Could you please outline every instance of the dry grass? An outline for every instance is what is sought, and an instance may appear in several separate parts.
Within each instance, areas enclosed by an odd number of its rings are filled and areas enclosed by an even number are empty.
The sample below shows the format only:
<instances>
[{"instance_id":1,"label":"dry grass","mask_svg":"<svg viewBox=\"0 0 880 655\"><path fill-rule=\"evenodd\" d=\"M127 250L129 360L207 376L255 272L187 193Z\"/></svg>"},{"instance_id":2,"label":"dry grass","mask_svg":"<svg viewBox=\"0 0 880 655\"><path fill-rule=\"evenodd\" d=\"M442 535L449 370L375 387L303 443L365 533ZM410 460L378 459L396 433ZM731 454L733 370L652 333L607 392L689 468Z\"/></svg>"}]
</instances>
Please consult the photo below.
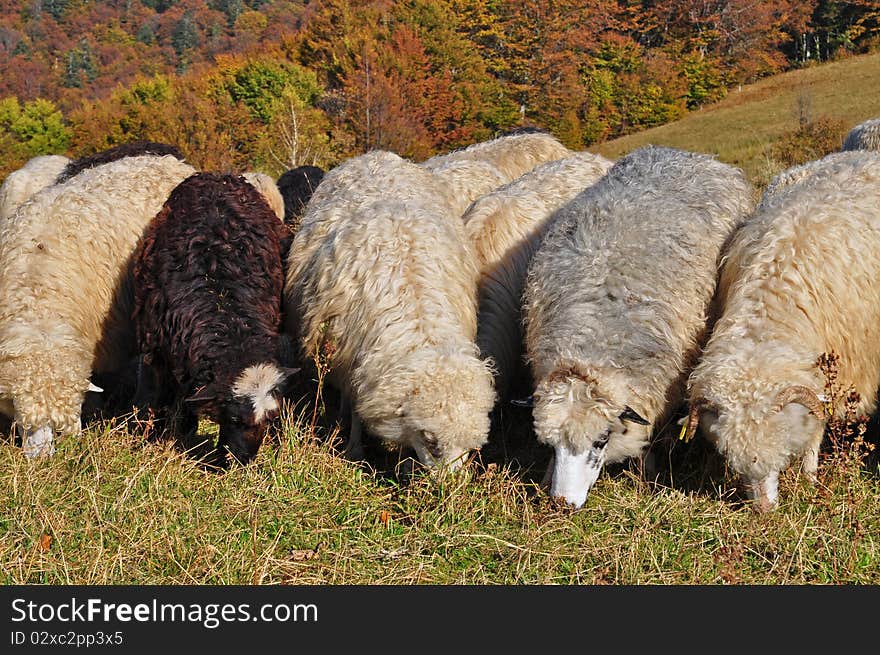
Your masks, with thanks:
<instances>
[{"instance_id":1,"label":"dry grass","mask_svg":"<svg viewBox=\"0 0 880 655\"><path fill-rule=\"evenodd\" d=\"M738 498L735 484L706 444L661 438L657 447L663 463L658 481L648 483L634 470L621 466L604 473L583 510L573 511L548 498L537 485L548 455L532 441L526 416L512 413L461 475L402 479L395 475L394 456L373 443L366 463L356 465L340 458L329 441L309 432L309 407L297 418L288 416L279 435L263 447L254 463L219 474L210 472L168 443L151 443L111 422L61 441L55 458L30 463L11 442L0 446L0 500L7 509L0 520L0 576L4 583L99 584L510 584L879 583L880 486L871 470L826 453L818 488L809 486L793 468L782 475L780 511L759 516Z\"/></svg>"},{"instance_id":2,"label":"dry grass","mask_svg":"<svg viewBox=\"0 0 880 655\"><path fill-rule=\"evenodd\" d=\"M738 90L732 90L724 100L689 114L679 121L593 146L590 150L615 159L638 147L649 144L672 146L693 151L717 154L720 160L742 167L751 180L761 188L784 166L772 157L772 145L788 133L796 131L803 120L827 119L843 126L839 142L850 128L868 118L880 116L880 54L870 54L777 75Z\"/></svg>"}]
</instances>

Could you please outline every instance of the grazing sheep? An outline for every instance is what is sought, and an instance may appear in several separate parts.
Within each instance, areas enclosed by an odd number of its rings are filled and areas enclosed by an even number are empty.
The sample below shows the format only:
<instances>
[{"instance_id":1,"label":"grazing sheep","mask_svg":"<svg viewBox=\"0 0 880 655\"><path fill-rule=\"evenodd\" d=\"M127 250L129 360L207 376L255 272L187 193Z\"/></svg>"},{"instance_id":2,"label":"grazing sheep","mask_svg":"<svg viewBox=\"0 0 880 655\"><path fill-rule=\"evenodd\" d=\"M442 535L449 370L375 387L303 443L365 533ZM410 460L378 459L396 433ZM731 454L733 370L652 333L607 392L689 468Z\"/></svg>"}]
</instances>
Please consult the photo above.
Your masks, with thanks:
<instances>
[{"instance_id":1,"label":"grazing sheep","mask_svg":"<svg viewBox=\"0 0 880 655\"><path fill-rule=\"evenodd\" d=\"M462 221L456 220L446 188L429 171L390 152L374 151L349 160L327 173L310 201L290 251L285 292L289 333L296 335L303 357L310 360L325 343L335 348L330 378L351 403L353 426L346 451L351 458L359 455L360 418L371 432L397 445L413 447L423 464L456 466L468 451L486 442L494 398L491 370L477 355L475 343L477 271Z\"/></svg>"},{"instance_id":2,"label":"grazing sheep","mask_svg":"<svg viewBox=\"0 0 880 655\"><path fill-rule=\"evenodd\" d=\"M817 175L827 175L831 169L828 163L836 160L845 161L859 159L861 150L834 152L821 159L808 162L791 167L779 173L769 182L762 195L763 199L773 195L787 187L800 182L805 179Z\"/></svg>"},{"instance_id":3,"label":"grazing sheep","mask_svg":"<svg viewBox=\"0 0 880 655\"><path fill-rule=\"evenodd\" d=\"M753 218L737 233L724 266L723 280L726 287L722 313L687 386L691 410L686 427L689 436L698 428L744 479L746 490L759 510L771 510L778 503L778 474L795 458L801 458L806 476L815 479L826 414L821 397L825 381L815 364L820 354L834 352L839 356L838 377L844 388L851 384L861 396L859 410L869 414L874 409L880 376L880 186L880 153L862 150L829 156L810 165L813 172L788 185L776 185L776 192L765 194Z\"/></svg>"},{"instance_id":4,"label":"grazing sheep","mask_svg":"<svg viewBox=\"0 0 880 655\"><path fill-rule=\"evenodd\" d=\"M31 158L25 165L9 174L0 187L0 221L7 219L19 206L39 191L55 183L57 177L70 160L66 157L59 155L44 155Z\"/></svg>"},{"instance_id":5,"label":"grazing sheep","mask_svg":"<svg viewBox=\"0 0 880 655\"><path fill-rule=\"evenodd\" d=\"M284 200L278 187L274 179L270 176L263 173L250 171L244 173L243 176L262 196L264 200L268 203L273 212L280 220L284 221L285 211Z\"/></svg>"},{"instance_id":6,"label":"grazing sheep","mask_svg":"<svg viewBox=\"0 0 880 655\"><path fill-rule=\"evenodd\" d=\"M865 150L880 151L880 118L876 118L867 120L852 128L845 138L842 149L843 151Z\"/></svg>"},{"instance_id":7,"label":"grazing sheep","mask_svg":"<svg viewBox=\"0 0 880 655\"><path fill-rule=\"evenodd\" d=\"M284 206L285 210L284 221L288 226L293 227L297 224L315 190L325 174L324 170L316 166L303 165L296 167L285 172L278 178L277 185L284 200Z\"/></svg>"},{"instance_id":8,"label":"grazing sheep","mask_svg":"<svg viewBox=\"0 0 880 655\"><path fill-rule=\"evenodd\" d=\"M67 433L79 431L81 406L93 372L113 371L125 366L134 353L134 335L131 327L130 260L146 225L155 216L173 187L195 170L172 156L138 156L98 166L44 190L14 213L3 225L0 234L0 368L0 410L13 413L17 424L24 430L23 447L27 457L54 453L53 432Z\"/></svg>"},{"instance_id":9,"label":"grazing sheep","mask_svg":"<svg viewBox=\"0 0 880 655\"><path fill-rule=\"evenodd\" d=\"M453 210L456 217L461 216L473 201L505 184L509 180L493 165L484 161L463 159L458 161L453 159L432 167L431 170L448 189L448 194L453 204Z\"/></svg>"},{"instance_id":10,"label":"grazing sheep","mask_svg":"<svg viewBox=\"0 0 880 655\"><path fill-rule=\"evenodd\" d=\"M244 177L200 172L179 183L148 228L134 260L133 277L135 304L133 314L139 352L143 358L139 404L149 395L148 405L160 415L182 400L185 408L183 434L195 433L200 414L219 424L218 456L224 464L227 452L241 462L249 461L257 454L270 420L277 415L287 379L295 371L280 364L281 293L284 281L281 242L286 229L261 195Z\"/></svg>"},{"instance_id":11,"label":"grazing sheep","mask_svg":"<svg viewBox=\"0 0 880 655\"><path fill-rule=\"evenodd\" d=\"M175 146L142 140L115 146L93 154L81 157L68 163L58 176L57 183L65 182L76 175L81 171L128 157L151 155L160 156L169 155L181 161L185 159L181 153Z\"/></svg>"},{"instance_id":12,"label":"grazing sheep","mask_svg":"<svg viewBox=\"0 0 880 655\"><path fill-rule=\"evenodd\" d=\"M536 384L533 415L537 438L555 449L550 493L581 507L606 461L612 463L642 454L655 427L660 426L681 404L686 376L704 338L723 244L754 206L753 191L742 172L707 155L651 146L638 149L617 162L604 177L559 209L530 265L524 297L527 351Z\"/></svg>"},{"instance_id":13,"label":"grazing sheep","mask_svg":"<svg viewBox=\"0 0 880 655\"><path fill-rule=\"evenodd\" d=\"M529 130L499 137L489 141L482 142L442 155L434 156L419 165L431 171L441 170L454 161L479 161L493 166L501 175L502 184L514 180L541 163L571 156L572 152L550 134L545 132ZM477 177L475 183L485 186L485 181Z\"/></svg>"},{"instance_id":14,"label":"grazing sheep","mask_svg":"<svg viewBox=\"0 0 880 655\"><path fill-rule=\"evenodd\" d=\"M511 379L528 377L523 357L523 336L521 324L521 299L529 262L542 237L549 219L554 211L605 174L614 163L601 156L583 152L567 158L541 164L517 179L476 200L463 216L466 233L475 247L480 275L477 344L483 357L489 357L494 361L496 390L500 400L506 399Z\"/></svg>"}]
</instances>

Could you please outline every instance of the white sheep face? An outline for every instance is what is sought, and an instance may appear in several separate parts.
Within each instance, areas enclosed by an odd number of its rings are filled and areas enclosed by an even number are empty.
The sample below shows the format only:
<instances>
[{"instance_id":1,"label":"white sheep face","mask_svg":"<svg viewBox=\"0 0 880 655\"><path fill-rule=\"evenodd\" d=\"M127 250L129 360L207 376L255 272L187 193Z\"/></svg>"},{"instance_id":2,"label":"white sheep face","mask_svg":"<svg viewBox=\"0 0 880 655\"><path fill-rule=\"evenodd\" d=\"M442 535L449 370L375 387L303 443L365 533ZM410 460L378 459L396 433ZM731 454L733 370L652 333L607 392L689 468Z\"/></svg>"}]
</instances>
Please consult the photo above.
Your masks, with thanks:
<instances>
[{"instance_id":1,"label":"white sheep face","mask_svg":"<svg viewBox=\"0 0 880 655\"><path fill-rule=\"evenodd\" d=\"M700 433L725 456L732 467L742 476L746 492L759 511L770 511L778 505L778 474L795 458L803 458L805 471L809 477L814 477L818 450L824 432L824 421L818 419L802 404L790 402L779 411L765 403L761 406L753 403L744 411L740 405L733 405L729 408L715 404L703 410L700 417Z\"/></svg>"}]
</instances>

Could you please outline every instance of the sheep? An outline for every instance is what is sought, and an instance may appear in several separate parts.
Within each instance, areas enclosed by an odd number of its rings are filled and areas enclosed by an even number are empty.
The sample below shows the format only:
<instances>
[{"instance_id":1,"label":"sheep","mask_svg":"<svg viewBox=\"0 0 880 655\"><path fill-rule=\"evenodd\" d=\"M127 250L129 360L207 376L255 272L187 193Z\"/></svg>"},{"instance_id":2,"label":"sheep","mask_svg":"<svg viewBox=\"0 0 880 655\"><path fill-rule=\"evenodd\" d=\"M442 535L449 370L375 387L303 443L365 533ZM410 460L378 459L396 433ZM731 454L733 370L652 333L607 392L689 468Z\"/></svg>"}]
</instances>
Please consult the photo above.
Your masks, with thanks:
<instances>
[{"instance_id":1,"label":"sheep","mask_svg":"<svg viewBox=\"0 0 880 655\"><path fill-rule=\"evenodd\" d=\"M360 457L360 421L373 433L390 443L413 448L420 461L429 468L457 468L467 452L486 443L494 393L489 365L478 357L475 344L477 268L460 219L455 216L447 190L429 171L388 151L374 151L348 160L327 173L309 203L290 250L285 291L287 331L295 336L302 357L310 360L328 343L335 351L328 379L343 392L352 409L352 430L344 453L350 458Z\"/></svg>"},{"instance_id":2,"label":"sheep","mask_svg":"<svg viewBox=\"0 0 880 655\"><path fill-rule=\"evenodd\" d=\"M60 155L43 155L32 158L21 167L8 175L0 188L0 221L4 221L23 203L44 188L53 185L58 175L70 161L67 157Z\"/></svg>"},{"instance_id":3,"label":"sheep","mask_svg":"<svg viewBox=\"0 0 880 655\"><path fill-rule=\"evenodd\" d=\"M609 159L586 152L580 152L570 157L541 164L517 179L474 201L463 217L469 240L474 244L480 273L478 327L476 341L482 356L492 358L496 372L495 387L500 400L506 399L512 378L522 378L519 369L524 369L521 320L521 300L528 264L543 235L548 219L556 209L603 176L613 164Z\"/></svg>"},{"instance_id":4,"label":"sheep","mask_svg":"<svg viewBox=\"0 0 880 655\"><path fill-rule=\"evenodd\" d=\"M28 458L54 453L53 432L70 433L80 430L80 411L93 372L114 371L126 365L134 353L134 337L131 327L130 260L145 227L160 208L171 189L195 169L171 156L138 156L98 166L40 192L7 220L0 231L0 368L0 410L12 415L23 432L23 451Z\"/></svg>"},{"instance_id":5,"label":"sheep","mask_svg":"<svg viewBox=\"0 0 880 655\"><path fill-rule=\"evenodd\" d=\"M93 154L81 157L67 164L57 177L56 183L65 182L82 171L93 167L122 159L126 157L153 155L160 156L169 155L181 161L185 159L181 152L174 146L166 144L141 140L115 146Z\"/></svg>"},{"instance_id":6,"label":"sheep","mask_svg":"<svg viewBox=\"0 0 880 655\"><path fill-rule=\"evenodd\" d=\"M490 176L488 183L482 176L474 175L472 183L490 191L495 169L500 173L500 185L512 181L541 163L571 156L573 152L547 132L528 130L498 137L489 141L481 142L446 154L434 156L419 165L442 175L444 170L450 171L446 175L455 175L455 167L449 170L452 162L469 161L483 162L494 168L487 170ZM461 185L466 183L467 179L459 174L456 179L460 180L457 192L462 193ZM473 198L478 197L478 190L468 194Z\"/></svg>"},{"instance_id":7,"label":"sheep","mask_svg":"<svg viewBox=\"0 0 880 655\"><path fill-rule=\"evenodd\" d=\"M721 254L726 240L754 207L754 191L742 172L707 155L647 145L619 160L604 177L559 209L529 267L524 298L527 355L535 382L533 418L537 440L554 448L550 492L578 508L583 505L605 462L612 463L643 454L654 428L662 425L682 403L685 379L704 339Z\"/></svg>"},{"instance_id":8,"label":"sheep","mask_svg":"<svg viewBox=\"0 0 880 655\"><path fill-rule=\"evenodd\" d=\"M284 221L285 213L285 207L284 200L278 187L274 179L270 176L263 173L253 171L243 172L243 177L260 193L264 201L268 203L273 212L280 220Z\"/></svg>"},{"instance_id":9,"label":"sheep","mask_svg":"<svg viewBox=\"0 0 880 655\"><path fill-rule=\"evenodd\" d=\"M453 203L453 210L456 217L461 217L474 200L496 189L510 180L492 164L484 161L463 159L459 160L452 159L434 166L430 169L448 189L448 194Z\"/></svg>"},{"instance_id":10,"label":"sheep","mask_svg":"<svg viewBox=\"0 0 880 655\"><path fill-rule=\"evenodd\" d=\"M852 128L845 138L842 148L843 151L864 150L880 151L880 118L876 118L867 120Z\"/></svg>"},{"instance_id":11,"label":"sheep","mask_svg":"<svg viewBox=\"0 0 880 655\"><path fill-rule=\"evenodd\" d=\"M722 276L726 289L722 312L700 360L688 379L687 393L690 410L685 428L689 438L699 429L743 479L745 489L758 511L770 511L778 505L778 475L793 459L800 458L807 478L814 481L818 470L818 454L825 426L827 399L821 398L825 380L815 364L821 354L833 352L839 356L838 377L844 388L851 384L860 395L859 412L873 412L880 378L880 289L876 283L880 272L880 152L856 151L829 155L811 165L812 173L764 195L754 215L735 237Z\"/></svg>"},{"instance_id":12,"label":"sheep","mask_svg":"<svg viewBox=\"0 0 880 655\"><path fill-rule=\"evenodd\" d=\"M154 220L149 224L133 262L134 309L132 314L141 362L137 405L161 416L168 408L183 404L183 436L197 432L198 416L206 416L220 425L216 452L219 465L226 464L228 455L245 464L256 456L270 421L278 414L288 378L299 369L285 368L281 362L281 296L284 279L282 237L287 230L260 193L242 176L203 172L188 177L175 188Z\"/></svg>"},{"instance_id":13,"label":"sheep","mask_svg":"<svg viewBox=\"0 0 880 655\"><path fill-rule=\"evenodd\" d=\"M303 165L285 171L277 180L277 185L284 200L284 207L285 211L284 222L293 229L297 224L315 190L325 174L324 170L320 167L308 165Z\"/></svg>"}]
</instances>

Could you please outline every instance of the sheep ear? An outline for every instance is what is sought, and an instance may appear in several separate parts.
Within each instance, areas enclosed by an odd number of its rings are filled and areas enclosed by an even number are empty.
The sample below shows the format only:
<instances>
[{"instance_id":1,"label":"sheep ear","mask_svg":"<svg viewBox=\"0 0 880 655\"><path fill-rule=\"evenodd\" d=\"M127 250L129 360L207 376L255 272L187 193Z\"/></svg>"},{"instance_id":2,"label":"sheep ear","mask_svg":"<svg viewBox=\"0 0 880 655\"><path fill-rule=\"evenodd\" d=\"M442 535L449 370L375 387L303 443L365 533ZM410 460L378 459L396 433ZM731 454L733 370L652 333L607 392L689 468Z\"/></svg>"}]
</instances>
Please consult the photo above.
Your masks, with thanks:
<instances>
[{"instance_id":1,"label":"sheep ear","mask_svg":"<svg viewBox=\"0 0 880 655\"><path fill-rule=\"evenodd\" d=\"M509 404L519 407L532 408L534 405L534 394L527 397L520 399L511 399Z\"/></svg>"},{"instance_id":2,"label":"sheep ear","mask_svg":"<svg viewBox=\"0 0 880 655\"><path fill-rule=\"evenodd\" d=\"M287 394L293 387L295 381L294 376L302 369L300 368L280 367L280 371L284 377L276 384L275 390L279 393L283 395Z\"/></svg>"},{"instance_id":3,"label":"sheep ear","mask_svg":"<svg viewBox=\"0 0 880 655\"><path fill-rule=\"evenodd\" d=\"M93 383L91 382L90 381L88 389L87 389L89 392L102 393L104 390Z\"/></svg>"},{"instance_id":4,"label":"sheep ear","mask_svg":"<svg viewBox=\"0 0 880 655\"><path fill-rule=\"evenodd\" d=\"M217 396L210 388L206 387L198 391L194 394L183 401L187 403L197 403L206 402L210 400L214 400Z\"/></svg>"},{"instance_id":5,"label":"sheep ear","mask_svg":"<svg viewBox=\"0 0 880 655\"><path fill-rule=\"evenodd\" d=\"M301 368L298 367L294 368L284 367L280 368L285 380L289 379L292 376L301 371Z\"/></svg>"},{"instance_id":6,"label":"sheep ear","mask_svg":"<svg viewBox=\"0 0 880 655\"><path fill-rule=\"evenodd\" d=\"M620 421L628 421L642 425L649 425L649 421L648 421L642 417L631 408L629 406L625 406L625 408L619 416Z\"/></svg>"}]
</instances>

